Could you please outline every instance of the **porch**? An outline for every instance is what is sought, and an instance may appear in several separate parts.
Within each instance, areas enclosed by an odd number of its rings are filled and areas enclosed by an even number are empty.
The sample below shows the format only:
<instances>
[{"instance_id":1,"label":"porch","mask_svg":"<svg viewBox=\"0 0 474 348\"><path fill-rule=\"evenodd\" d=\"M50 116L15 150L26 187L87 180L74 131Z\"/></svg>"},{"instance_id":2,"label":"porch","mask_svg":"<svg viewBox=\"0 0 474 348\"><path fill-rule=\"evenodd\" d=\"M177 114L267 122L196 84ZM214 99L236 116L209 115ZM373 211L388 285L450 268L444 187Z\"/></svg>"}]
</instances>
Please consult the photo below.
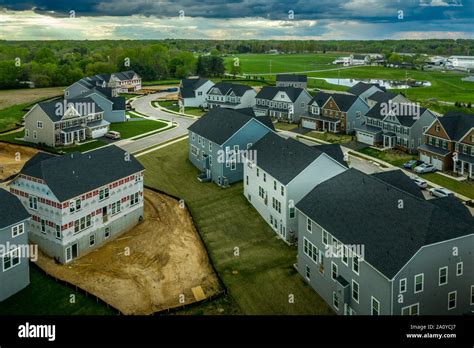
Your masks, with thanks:
<instances>
[{"instance_id":1,"label":"porch","mask_svg":"<svg viewBox=\"0 0 474 348\"><path fill-rule=\"evenodd\" d=\"M453 162L453 171L458 174L462 176L464 176L471 179L474 178L474 157L472 157L462 154L458 154L458 161Z\"/></svg>"},{"instance_id":2,"label":"porch","mask_svg":"<svg viewBox=\"0 0 474 348\"><path fill-rule=\"evenodd\" d=\"M76 143L85 141L87 139L86 128L79 126L75 126L77 127L73 127L62 129L56 137L56 144L59 145L70 145Z\"/></svg>"}]
</instances>

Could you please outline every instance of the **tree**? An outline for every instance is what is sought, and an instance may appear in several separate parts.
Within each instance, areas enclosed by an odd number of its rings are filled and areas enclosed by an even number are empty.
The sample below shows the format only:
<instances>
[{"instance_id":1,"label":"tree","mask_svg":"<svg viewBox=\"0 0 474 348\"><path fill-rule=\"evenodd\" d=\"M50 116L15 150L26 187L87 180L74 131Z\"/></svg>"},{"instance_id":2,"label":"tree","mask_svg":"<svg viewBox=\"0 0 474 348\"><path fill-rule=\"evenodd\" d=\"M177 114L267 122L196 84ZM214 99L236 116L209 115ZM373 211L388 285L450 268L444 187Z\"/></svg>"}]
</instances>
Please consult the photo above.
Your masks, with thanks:
<instances>
[{"instance_id":1,"label":"tree","mask_svg":"<svg viewBox=\"0 0 474 348\"><path fill-rule=\"evenodd\" d=\"M241 62L237 57L236 59L231 61L230 64L230 72L233 76L235 79L236 75L240 75L242 73L242 69Z\"/></svg>"}]
</instances>

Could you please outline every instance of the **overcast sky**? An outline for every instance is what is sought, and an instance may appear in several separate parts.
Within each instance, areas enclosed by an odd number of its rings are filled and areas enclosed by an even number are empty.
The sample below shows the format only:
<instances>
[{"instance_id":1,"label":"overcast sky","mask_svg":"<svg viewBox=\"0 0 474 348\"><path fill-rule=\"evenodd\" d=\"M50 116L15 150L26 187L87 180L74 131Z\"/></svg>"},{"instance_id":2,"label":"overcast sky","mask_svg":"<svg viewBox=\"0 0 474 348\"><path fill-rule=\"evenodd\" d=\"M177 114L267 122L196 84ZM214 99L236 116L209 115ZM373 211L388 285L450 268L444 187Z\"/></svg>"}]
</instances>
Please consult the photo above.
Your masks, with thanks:
<instances>
[{"instance_id":1,"label":"overcast sky","mask_svg":"<svg viewBox=\"0 0 474 348\"><path fill-rule=\"evenodd\" d=\"M474 0L300 0L296 1L270 0L124 0L0 0L0 39L15 40L78 39L151 39L179 38L202 39L378 39L474 38Z\"/></svg>"}]
</instances>

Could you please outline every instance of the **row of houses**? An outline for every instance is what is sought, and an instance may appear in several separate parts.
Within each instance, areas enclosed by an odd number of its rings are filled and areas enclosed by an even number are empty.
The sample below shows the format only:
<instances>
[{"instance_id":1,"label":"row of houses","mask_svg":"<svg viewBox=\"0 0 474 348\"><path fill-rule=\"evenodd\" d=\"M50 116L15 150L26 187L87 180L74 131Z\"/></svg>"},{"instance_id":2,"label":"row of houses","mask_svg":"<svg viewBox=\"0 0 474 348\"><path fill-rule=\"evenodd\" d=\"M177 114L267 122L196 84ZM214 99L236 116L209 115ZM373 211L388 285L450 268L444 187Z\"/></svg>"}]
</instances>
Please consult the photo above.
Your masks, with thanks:
<instances>
[{"instance_id":1,"label":"row of houses","mask_svg":"<svg viewBox=\"0 0 474 348\"><path fill-rule=\"evenodd\" d=\"M83 78L65 89L63 98L36 104L24 117L25 131L24 140L31 143L42 144L52 147L65 146L104 136L108 131L111 123L126 122L126 105L124 97L119 96L120 93L128 93L135 92L141 89L141 78L133 70L111 74L102 74Z\"/></svg>"},{"instance_id":2,"label":"row of houses","mask_svg":"<svg viewBox=\"0 0 474 348\"><path fill-rule=\"evenodd\" d=\"M282 138L273 128L269 116L256 116L251 110L212 109L189 128L189 159L199 170L199 181L212 181L223 187L243 179L243 195L282 241L297 245L298 251L297 269L301 276L331 307L337 314L386 315L451 314L469 313L474 307L474 295L472 249L474 240L472 215L462 203L453 197L426 200L412 180L399 170L368 175L349 167L338 144L309 146L295 140Z\"/></svg>"},{"instance_id":3,"label":"row of houses","mask_svg":"<svg viewBox=\"0 0 474 348\"><path fill-rule=\"evenodd\" d=\"M0 188L0 258L2 262L0 269L0 302L29 285L29 272L28 259L32 257L31 250L28 246L28 241L57 262L65 264L94 250L110 240L115 238L142 221L144 217L144 193L143 178L144 168L134 157L118 147L112 145L86 153L75 152L67 155L56 156L40 152L27 161L18 175L9 184L9 192Z\"/></svg>"}]
</instances>

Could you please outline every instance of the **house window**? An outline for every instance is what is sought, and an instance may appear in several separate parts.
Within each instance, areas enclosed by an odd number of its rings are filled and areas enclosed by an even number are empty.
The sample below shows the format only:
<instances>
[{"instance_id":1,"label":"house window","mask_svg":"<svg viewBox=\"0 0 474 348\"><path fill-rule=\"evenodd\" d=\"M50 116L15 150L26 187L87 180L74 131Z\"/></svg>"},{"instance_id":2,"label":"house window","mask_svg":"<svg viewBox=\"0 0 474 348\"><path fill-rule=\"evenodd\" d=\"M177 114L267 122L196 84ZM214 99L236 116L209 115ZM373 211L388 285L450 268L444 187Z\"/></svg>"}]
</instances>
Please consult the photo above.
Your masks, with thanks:
<instances>
[{"instance_id":1,"label":"house window","mask_svg":"<svg viewBox=\"0 0 474 348\"><path fill-rule=\"evenodd\" d=\"M77 199L75 202L75 207L76 211L79 211L81 208L81 199Z\"/></svg>"},{"instance_id":2,"label":"house window","mask_svg":"<svg viewBox=\"0 0 474 348\"><path fill-rule=\"evenodd\" d=\"M352 280L352 297L358 304L359 302L359 285L356 281Z\"/></svg>"},{"instance_id":3,"label":"house window","mask_svg":"<svg viewBox=\"0 0 474 348\"><path fill-rule=\"evenodd\" d=\"M438 132L440 131L440 127L438 123L435 127L435 131Z\"/></svg>"},{"instance_id":4,"label":"house window","mask_svg":"<svg viewBox=\"0 0 474 348\"><path fill-rule=\"evenodd\" d=\"M410 306L404 307L402 308L401 313L401 314L405 316L408 315L419 315L419 305L418 303Z\"/></svg>"},{"instance_id":5,"label":"house window","mask_svg":"<svg viewBox=\"0 0 474 348\"><path fill-rule=\"evenodd\" d=\"M339 310L339 300L338 296L336 292L333 292L333 306L337 309L335 310Z\"/></svg>"},{"instance_id":6,"label":"house window","mask_svg":"<svg viewBox=\"0 0 474 348\"><path fill-rule=\"evenodd\" d=\"M42 121L38 121L37 123L37 127L38 129L42 129L43 127L43 122Z\"/></svg>"},{"instance_id":7,"label":"house window","mask_svg":"<svg viewBox=\"0 0 474 348\"><path fill-rule=\"evenodd\" d=\"M266 182L266 173L264 173L263 176L263 181Z\"/></svg>"},{"instance_id":8,"label":"house window","mask_svg":"<svg viewBox=\"0 0 474 348\"><path fill-rule=\"evenodd\" d=\"M380 311L380 303L376 298L372 297L371 298L371 315L379 315Z\"/></svg>"},{"instance_id":9,"label":"house window","mask_svg":"<svg viewBox=\"0 0 474 348\"><path fill-rule=\"evenodd\" d=\"M314 263L318 263L319 252L317 247L308 240L309 239L304 238L303 243L303 247L304 254L308 256Z\"/></svg>"},{"instance_id":10,"label":"house window","mask_svg":"<svg viewBox=\"0 0 474 348\"><path fill-rule=\"evenodd\" d=\"M56 225L56 238L60 240L61 240L62 236L61 235L61 227L60 225Z\"/></svg>"},{"instance_id":11,"label":"house window","mask_svg":"<svg viewBox=\"0 0 474 348\"><path fill-rule=\"evenodd\" d=\"M361 112L360 111L356 111L356 117L358 120L361 116Z\"/></svg>"},{"instance_id":12,"label":"house window","mask_svg":"<svg viewBox=\"0 0 474 348\"><path fill-rule=\"evenodd\" d=\"M274 181L274 186L273 184L274 187L275 192L277 189L277 184L275 180Z\"/></svg>"},{"instance_id":13,"label":"house window","mask_svg":"<svg viewBox=\"0 0 474 348\"><path fill-rule=\"evenodd\" d=\"M281 195L284 196L284 187L282 184L281 189Z\"/></svg>"},{"instance_id":14,"label":"house window","mask_svg":"<svg viewBox=\"0 0 474 348\"><path fill-rule=\"evenodd\" d=\"M195 139L195 133L190 133L192 134L191 137L194 142Z\"/></svg>"},{"instance_id":15,"label":"house window","mask_svg":"<svg viewBox=\"0 0 474 348\"><path fill-rule=\"evenodd\" d=\"M418 293L423 291L423 286L424 288L423 282L424 278L424 274L419 274L414 277L414 293Z\"/></svg>"},{"instance_id":16,"label":"house window","mask_svg":"<svg viewBox=\"0 0 474 348\"><path fill-rule=\"evenodd\" d=\"M111 233L110 232L110 227L106 227L104 233L104 239L108 239L109 238Z\"/></svg>"},{"instance_id":17,"label":"house window","mask_svg":"<svg viewBox=\"0 0 474 348\"><path fill-rule=\"evenodd\" d=\"M29 199L29 205L30 209L35 210L39 209L38 208L38 198L35 196L31 196L30 194Z\"/></svg>"},{"instance_id":18,"label":"house window","mask_svg":"<svg viewBox=\"0 0 474 348\"><path fill-rule=\"evenodd\" d=\"M250 177L246 176L246 185L249 185L249 178Z\"/></svg>"},{"instance_id":19,"label":"house window","mask_svg":"<svg viewBox=\"0 0 474 348\"><path fill-rule=\"evenodd\" d=\"M91 234L89 238L89 246L91 247L95 245L95 234Z\"/></svg>"},{"instance_id":20,"label":"house window","mask_svg":"<svg viewBox=\"0 0 474 348\"><path fill-rule=\"evenodd\" d=\"M191 150L192 156L193 154L196 158L199 154L199 151L197 147L193 145L191 145Z\"/></svg>"},{"instance_id":21,"label":"house window","mask_svg":"<svg viewBox=\"0 0 474 348\"><path fill-rule=\"evenodd\" d=\"M457 276L461 276L463 273L463 262L459 262L458 264L457 262L456 269L456 274Z\"/></svg>"},{"instance_id":22,"label":"house window","mask_svg":"<svg viewBox=\"0 0 474 348\"><path fill-rule=\"evenodd\" d=\"M37 139L37 132L35 129L33 132L33 138L36 139Z\"/></svg>"},{"instance_id":23,"label":"house window","mask_svg":"<svg viewBox=\"0 0 474 348\"><path fill-rule=\"evenodd\" d=\"M295 218L295 209L294 204L295 203L291 204L293 202L290 202L289 211L289 215L290 219L291 219Z\"/></svg>"},{"instance_id":24,"label":"house window","mask_svg":"<svg viewBox=\"0 0 474 348\"><path fill-rule=\"evenodd\" d=\"M264 189L260 186L259 187L259 195L263 200L265 197L265 193Z\"/></svg>"},{"instance_id":25,"label":"house window","mask_svg":"<svg viewBox=\"0 0 474 348\"><path fill-rule=\"evenodd\" d=\"M312 233L312 224L310 219L308 217L307 220L307 231L311 233Z\"/></svg>"},{"instance_id":26,"label":"house window","mask_svg":"<svg viewBox=\"0 0 474 348\"><path fill-rule=\"evenodd\" d=\"M439 286L447 284L448 281L447 276L448 278L448 267L441 267L443 268L439 268Z\"/></svg>"},{"instance_id":27,"label":"house window","mask_svg":"<svg viewBox=\"0 0 474 348\"><path fill-rule=\"evenodd\" d=\"M406 285L407 287L407 279L405 278L401 279L400 278L399 287L399 292L402 293L406 292L407 289Z\"/></svg>"},{"instance_id":28,"label":"house window","mask_svg":"<svg viewBox=\"0 0 474 348\"><path fill-rule=\"evenodd\" d=\"M327 231L323 229L322 232L322 243L325 245L329 244L328 243L328 233Z\"/></svg>"},{"instance_id":29,"label":"house window","mask_svg":"<svg viewBox=\"0 0 474 348\"><path fill-rule=\"evenodd\" d=\"M230 169L232 170L236 170L236 161L234 158L232 161L231 159L230 165Z\"/></svg>"},{"instance_id":30,"label":"house window","mask_svg":"<svg viewBox=\"0 0 474 348\"><path fill-rule=\"evenodd\" d=\"M27 137L28 139L29 135L29 129L25 129L25 137Z\"/></svg>"},{"instance_id":31,"label":"house window","mask_svg":"<svg viewBox=\"0 0 474 348\"><path fill-rule=\"evenodd\" d=\"M120 213L121 209L121 203L122 202L118 201L114 203L112 203L111 211L112 210L111 214L113 215L116 214Z\"/></svg>"},{"instance_id":32,"label":"house window","mask_svg":"<svg viewBox=\"0 0 474 348\"><path fill-rule=\"evenodd\" d=\"M99 194L99 199L100 201L105 199L109 198L109 188L107 187L100 189Z\"/></svg>"},{"instance_id":33,"label":"house window","mask_svg":"<svg viewBox=\"0 0 474 348\"><path fill-rule=\"evenodd\" d=\"M41 220L41 232L45 234L46 232L46 221L42 219Z\"/></svg>"},{"instance_id":34,"label":"house window","mask_svg":"<svg viewBox=\"0 0 474 348\"><path fill-rule=\"evenodd\" d=\"M305 266L306 276L307 280L310 280L311 276L311 270L309 266L307 265Z\"/></svg>"},{"instance_id":35,"label":"house window","mask_svg":"<svg viewBox=\"0 0 474 348\"><path fill-rule=\"evenodd\" d=\"M12 227L12 238L14 238L24 233L24 223L22 223L17 225L16 225Z\"/></svg>"},{"instance_id":36,"label":"house window","mask_svg":"<svg viewBox=\"0 0 474 348\"><path fill-rule=\"evenodd\" d=\"M18 248L13 250L8 253L5 253L2 258L3 258L3 270L4 272L14 267L19 264L20 264L19 250Z\"/></svg>"},{"instance_id":37,"label":"house window","mask_svg":"<svg viewBox=\"0 0 474 348\"><path fill-rule=\"evenodd\" d=\"M342 251L343 249L342 262L347 266L348 264L348 248L345 246L344 245Z\"/></svg>"},{"instance_id":38,"label":"house window","mask_svg":"<svg viewBox=\"0 0 474 348\"><path fill-rule=\"evenodd\" d=\"M333 280L337 280L336 279L338 275L338 266L333 262L331 262L331 277Z\"/></svg>"},{"instance_id":39,"label":"house window","mask_svg":"<svg viewBox=\"0 0 474 348\"><path fill-rule=\"evenodd\" d=\"M359 257L357 255L353 255L352 262L352 268L354 272L358 275L359 275Z\"/></svg>"},{"instance_id":40,"label":"house window","mask_svg":"<svg viewBox=\"0 0 474 348\"><path fill-rule=\"evenodd\" d=\"M456 308L457 296L457 291L453 291L448 294L448 310L454 309Z\"/></svg>"},{"instance_id":41,"label":"house window","mask_svg":"<svg viewBox=\"0 0 474 348\"><path fill-rule=\"evenodd\" d=\"M257 177L259 177L259 168L257 168L256 173Z\"/></svg>"},{"instance_id":42,"label":"house window","mask_svg":"<svg viewBox=\"0 0 474 348\"><path fill-rule=\"evenodd\" d=\"M209 142L209 150L211 153L212 149L212 144L210 140Z\"/></svg>"},{"instance_id":43,"label":"house window","mask_svg":"<svg viewBox=\"0 0 474 348\"><path fill-rule=\"evenodd\" d=\"M139 192L135 193L131 195L130 196L130 206L132 206L138 203L139 201L139 193L137 193Z\"/></svg>"}]
</instances>

